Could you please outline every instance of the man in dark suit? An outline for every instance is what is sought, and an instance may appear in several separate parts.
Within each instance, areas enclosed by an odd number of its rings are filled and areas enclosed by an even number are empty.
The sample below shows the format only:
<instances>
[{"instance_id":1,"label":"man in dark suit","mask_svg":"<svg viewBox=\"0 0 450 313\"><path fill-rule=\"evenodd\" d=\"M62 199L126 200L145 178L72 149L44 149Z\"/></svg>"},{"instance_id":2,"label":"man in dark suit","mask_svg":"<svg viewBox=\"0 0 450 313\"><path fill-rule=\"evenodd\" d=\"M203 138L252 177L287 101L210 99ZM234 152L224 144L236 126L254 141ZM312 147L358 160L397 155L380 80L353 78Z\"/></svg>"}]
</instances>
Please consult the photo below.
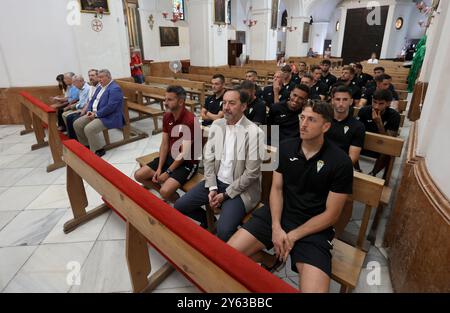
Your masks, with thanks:
<instances>
[{"instance_id":1,"label":"man in dark suit","mask_svg":"<svg viewBox=\"0 0 450 313\"><path fill-rule=\"evenodd\" d=\"M79 142L88 147L99 156L103 156L105 153L97 135L105 129L122 128L125 122L123 111L123 94L121 88L112 80L110 71L105 69L98 72L98 77L100 85L96 90L88 106L87 113L74 122L74 128Z\"/></svg>"}]
</instances>

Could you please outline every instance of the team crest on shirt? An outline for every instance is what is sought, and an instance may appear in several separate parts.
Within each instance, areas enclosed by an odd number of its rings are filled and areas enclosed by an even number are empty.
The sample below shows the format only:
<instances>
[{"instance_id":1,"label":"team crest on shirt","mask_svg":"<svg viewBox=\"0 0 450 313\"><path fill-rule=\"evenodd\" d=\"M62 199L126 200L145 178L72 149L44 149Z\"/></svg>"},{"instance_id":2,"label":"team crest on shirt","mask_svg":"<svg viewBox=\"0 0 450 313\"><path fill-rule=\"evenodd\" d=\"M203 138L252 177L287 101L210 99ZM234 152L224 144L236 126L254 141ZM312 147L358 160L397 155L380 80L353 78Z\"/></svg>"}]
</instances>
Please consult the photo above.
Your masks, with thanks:
<instances>
[{"instance_id":1,"label":"team crest on shirt","mask_svg":"<svg viewBox=\"0 0 450 313\"><path fill-rule=\"evenodd\" d=\"M344 134L346 134L348 132L349 128L350 127L346 126L344 128Z\"/></svg>"},{"instance_id":2,"label":"team crest on shirt","mask_svg":"<svg viewBox=\"0 0 450 313\"><path fill-rule=\"evenodd\" d=\"M320 160L318 161L317 162L317 172L318 174L324 165L325 164L324 161Z\"/></svg>"},{"instance_id":3,"label":"team crest on shirt","mask_svg":"<svg viewBox=\"0 0 450 313\"><path fill-rule=\"evenodd\" d=\"M253 110L253 108L250 108L249 110L249 114L251 114Z\"/></svg>"}]
</instances>

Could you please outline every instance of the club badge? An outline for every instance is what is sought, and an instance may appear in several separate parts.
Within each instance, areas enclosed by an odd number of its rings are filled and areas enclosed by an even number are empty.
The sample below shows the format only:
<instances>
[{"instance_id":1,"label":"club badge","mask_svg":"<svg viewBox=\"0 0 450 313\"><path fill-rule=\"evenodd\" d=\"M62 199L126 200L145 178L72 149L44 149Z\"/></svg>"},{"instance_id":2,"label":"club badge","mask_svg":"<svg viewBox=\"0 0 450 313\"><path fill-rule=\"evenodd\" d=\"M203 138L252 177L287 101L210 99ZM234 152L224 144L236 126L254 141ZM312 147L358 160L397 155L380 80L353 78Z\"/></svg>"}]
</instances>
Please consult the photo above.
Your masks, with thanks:
<instances>
[{"instance_id":1,"label":"club badge","mask_svg":"<svg viewBox=\"0 0 450 313\"><path fill-rule=\"evenodd\" d=\"M350 127L346 126L344 128L344 134L346 134L348 132L349 128Z\"/></svg>"},{"instance_id":2,"label":"club badge","mask_svg":"<svg viewBox=\"0 0 450 313\"><path fill-rule=\"evenodd\" d=\"M317 172L318 174L324 165L324 161L320 160L318 161L317 162Z\"/></svg>"}]
</instances>

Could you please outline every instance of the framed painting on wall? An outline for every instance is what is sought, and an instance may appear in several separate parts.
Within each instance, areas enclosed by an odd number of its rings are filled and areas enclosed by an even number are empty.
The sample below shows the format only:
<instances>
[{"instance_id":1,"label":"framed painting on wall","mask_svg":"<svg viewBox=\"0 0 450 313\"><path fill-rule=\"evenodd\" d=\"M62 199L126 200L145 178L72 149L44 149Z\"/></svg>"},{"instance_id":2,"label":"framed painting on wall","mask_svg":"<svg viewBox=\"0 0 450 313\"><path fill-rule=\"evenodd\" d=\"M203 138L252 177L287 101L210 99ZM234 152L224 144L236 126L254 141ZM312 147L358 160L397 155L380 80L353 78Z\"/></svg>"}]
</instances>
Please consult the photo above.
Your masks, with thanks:
<instances>
[{"instance_id":1,"label":"framed painting on wall","mask_svg":"<svg viewBox=\"0 0 450 313\"><path fill-rule=\"evenodd\" d=\"M226 24L226 0L214 0L214 24Z\"/></svg>"},{"instance_id":2,"label":"framed painting on wall","mask_svg":"<svg viewBox=\"0 0 450 313\"><path fill-rule=\"evenodd\" d=\"M303 33L303 38L302 42L304 43L308 43L309 41L310 27L310 23L305 22L304 24Z\"/></svg>"},{"instance_id":3,"label":"framed painting on wall","mask_svg":"<svg viewBox=\"0 0 450 313\"><path fill-rule=\"evenodd\" d=\"M159 27L160 35L160 45L161 47L174 46L179 46L179 34L178 27Z\"/></svg>"},{"instance_id":4,"label":"framed painting on wall","mask_svg":"<svg viewBox=\"0 0 450 313\"><path fill-rule=\"evenodd\" d=\"M103 8L103 14L110 14L109 6L108 4L108 0L79 0L82 14L83 13L93 13L93 14L97 13L96 9Z\"/></svg>"}]
</instances>

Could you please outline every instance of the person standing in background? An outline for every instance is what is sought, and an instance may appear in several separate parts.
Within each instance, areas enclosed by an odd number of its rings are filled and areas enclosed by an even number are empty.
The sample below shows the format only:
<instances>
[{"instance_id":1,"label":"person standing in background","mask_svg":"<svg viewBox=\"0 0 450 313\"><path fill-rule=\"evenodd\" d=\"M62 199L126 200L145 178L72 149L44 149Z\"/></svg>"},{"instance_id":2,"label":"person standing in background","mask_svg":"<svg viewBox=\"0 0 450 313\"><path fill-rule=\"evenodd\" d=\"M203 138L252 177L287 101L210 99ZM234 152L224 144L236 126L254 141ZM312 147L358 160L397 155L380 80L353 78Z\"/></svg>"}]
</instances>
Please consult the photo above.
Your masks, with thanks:
<instances>
[{"instance_id":1,"label":"person standing in background","mask_svg":"<svg viewBox=\"0 0 450 313\"><path fill-rule=\"evenodd\" d=\"M140 51L141 50L135 48L131 48L130 51L131 59L130 64L131 74L135 82L136 83L143 84L145 81L142 69L143 64L139 53Z\"/></svg>"}]
</instances>

